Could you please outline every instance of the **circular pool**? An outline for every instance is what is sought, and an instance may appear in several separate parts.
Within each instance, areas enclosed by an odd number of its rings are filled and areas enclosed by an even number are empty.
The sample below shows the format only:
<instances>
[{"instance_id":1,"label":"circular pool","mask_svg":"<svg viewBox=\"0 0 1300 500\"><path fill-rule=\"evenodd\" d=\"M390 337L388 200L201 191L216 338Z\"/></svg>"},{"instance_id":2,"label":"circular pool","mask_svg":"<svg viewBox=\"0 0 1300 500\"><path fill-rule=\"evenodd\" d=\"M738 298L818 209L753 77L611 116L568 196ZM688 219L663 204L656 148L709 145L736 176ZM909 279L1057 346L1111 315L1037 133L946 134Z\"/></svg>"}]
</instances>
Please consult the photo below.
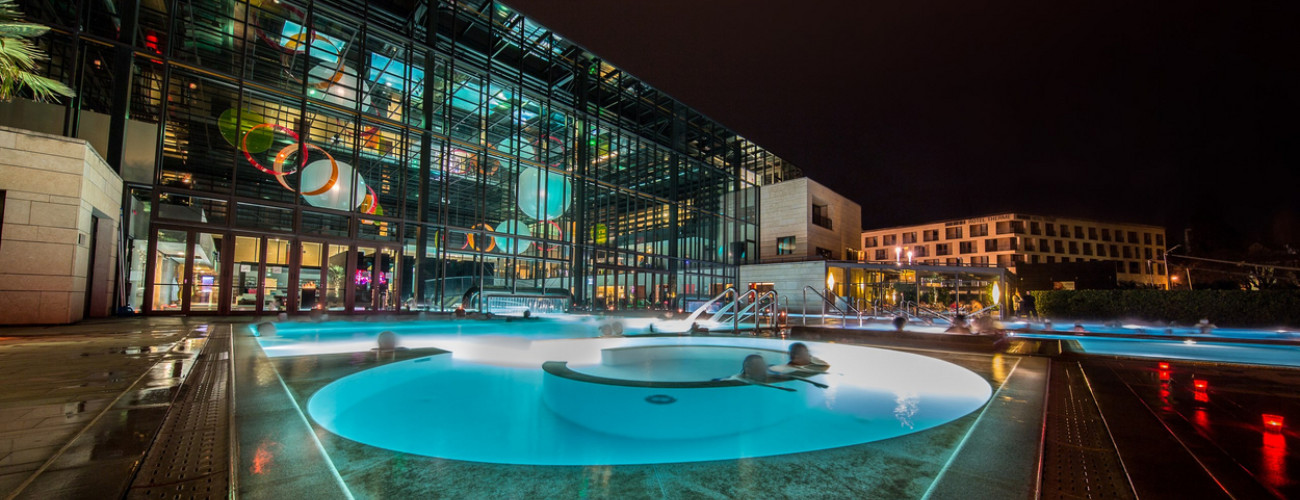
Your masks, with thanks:
<instances>
[{"instance_id":1,"label":"circular pool","mask_svg":"<svg viewBox=\"0 0 1300 500\"><path fill-rule=\"evenodd\" d=\"M759 353L770 363L781 362L789 341L766 339L665 337L641 338L544 340L496 346L490 339L448 347L451 353L383 365L335 381L314 394L307 405L310 416L326 429L351 440L396 451L450 459L494 463L545 465L606 465L686 462L777 455L846 446L894 437L939 426L977 410L991 397L990 384L973 372L947 362L914 354L843 344L808 343L814 355L831 363L830 372L813 377L830 387L823 389L797 380L775 383L794 392L718 379L737 373L745 356Z\"/></svg>"}]
</instances>

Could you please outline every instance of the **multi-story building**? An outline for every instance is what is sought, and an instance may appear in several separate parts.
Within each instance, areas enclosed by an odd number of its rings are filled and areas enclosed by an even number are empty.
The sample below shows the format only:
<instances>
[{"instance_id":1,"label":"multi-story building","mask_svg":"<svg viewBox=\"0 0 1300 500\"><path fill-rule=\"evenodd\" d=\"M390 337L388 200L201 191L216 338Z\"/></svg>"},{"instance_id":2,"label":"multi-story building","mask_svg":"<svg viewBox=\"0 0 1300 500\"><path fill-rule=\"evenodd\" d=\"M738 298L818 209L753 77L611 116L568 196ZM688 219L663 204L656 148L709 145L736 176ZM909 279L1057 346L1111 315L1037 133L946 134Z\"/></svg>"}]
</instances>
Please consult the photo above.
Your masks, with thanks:
<instances>
[{"instance_id":1,"label":"multi-story building","mask_svg":"<svg viewBox=\"0 0 1300 500\"><path fill-rule=\"evenodd\" d=\"M756 185L800 176L798 169L724 126L496 1L292 0L253 2L210 0L95 2L88 0L18 0L30 19L53 27L41 43L50 55L43 72L74 87L78 96L55 105L20 99L0 104L0 125L86 140L124 182L121 214L105 213L121 230L121 269L96 276L118 275L114 304L149 313L214 313L325 310L378 311L451 308L476 289L567 291L581 307L628 308L668 305L679 294L701 294L737 281L738 265L760 258Z\"/></svg>"},{"instance_id":2,"label":"multi-story building","mask_svg":"<svg viewBox=\"0 0 1300 500\"><path fill-rule=\"evenodd\" d=\"M760 187L759 218L763 240L758 244L764 261L794 260L809 257L818 257L828 260L857 260L861 241L861 209L859 205L821 184L804 177L771 184L765 184Z\"/></svg>"},{"instance_id":3,"label":"multi-story building","mask_svg":"<svg viewBox=\"0 0 1300 500\"><path fill-rule=\"evenodd\" d=\"M1164 228L1160 226L1059 217L1007 213L982 217L941 221L907 226L865 230L862 234L863 259L870 261L972 266L996 266L1014 270L1020 264L1090 262L1105 261L1114 263L1117 280L1168 288L1164 257L1166 245Z\"/></svg>"}]
</instances>

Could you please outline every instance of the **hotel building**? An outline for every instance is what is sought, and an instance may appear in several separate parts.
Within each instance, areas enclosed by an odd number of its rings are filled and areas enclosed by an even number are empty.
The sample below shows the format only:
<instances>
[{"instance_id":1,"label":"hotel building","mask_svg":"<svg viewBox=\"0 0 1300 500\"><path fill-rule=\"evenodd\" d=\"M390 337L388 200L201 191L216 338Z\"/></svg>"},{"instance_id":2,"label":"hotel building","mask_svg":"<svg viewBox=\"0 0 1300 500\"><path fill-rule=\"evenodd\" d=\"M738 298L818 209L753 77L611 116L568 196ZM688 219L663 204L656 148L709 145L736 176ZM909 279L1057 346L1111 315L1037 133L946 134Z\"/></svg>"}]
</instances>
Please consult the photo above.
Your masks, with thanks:
<instances>
[{"instance_id":1,"label":"hotel building","mask_svg":"<svg viewBox=\"0 0 1300 500\"><path fill-rule=\"evenodd\" d=\"M1113 262L1117 280L1168 288L1164 257L1166 247L1165 230L1161 226L1013 213L1006 213L982 217L947 220L915 225L865 230L862 234L863 259L869 261L961 266L997 266L1014 271L1019 265L1094 262Z\"/></svg>"}]
</instances>

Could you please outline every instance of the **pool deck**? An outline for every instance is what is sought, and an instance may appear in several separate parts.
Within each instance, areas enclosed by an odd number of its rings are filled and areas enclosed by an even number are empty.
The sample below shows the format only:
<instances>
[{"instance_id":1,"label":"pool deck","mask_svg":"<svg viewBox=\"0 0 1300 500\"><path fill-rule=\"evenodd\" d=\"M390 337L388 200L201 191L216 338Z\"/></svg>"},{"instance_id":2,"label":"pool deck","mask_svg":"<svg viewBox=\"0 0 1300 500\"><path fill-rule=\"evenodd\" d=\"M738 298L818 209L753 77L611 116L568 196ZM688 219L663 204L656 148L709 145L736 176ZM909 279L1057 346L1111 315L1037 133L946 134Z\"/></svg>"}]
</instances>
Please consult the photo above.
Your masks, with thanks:
<instances>
[{"instance_id":1,"label":"pool deck","mask_svg":"<svg viewBox=\"0 0 1300 500\"><path fill-rule=\"evenodd\" d=\"M233 419L207 418L207 427L227 426L232 438L196 442L197 453L210 455L203 478L178 473L186 484L220 477L216 497L233 489L242 497L298 497L308 490L316 498L424 497L457 498L505 497L708 498L817 496L831 498L1056 498L1105 491L1118 498L1300 498L1300 464L1296 431L1263 432L1261 414L1271 413L1300 419L1300 369L1177 361L1163 378L1154 361L1064 354L1045 358L1014 344L1005 353L939 341L920 345L871 333L828 329L796 329L792 338L868 343L931 356L966 367L991 382L996 394L981 410L939 427L891 439L835 449L762 458L678 464L574 467L497 465L437 459L379 449L343 439L316 426L303 412L307 397L330 381L381 364L371 353L266 358L249 332L249 318L187 318L99 320L61 328L0 328L0 465L0 493L6 498L140 496L160 486L165 455L196 452L160 446L180 419L202 403L210 414L227 407ZM414 349L397 355L397 360L430 354ZM1193 380L1209 381L1207 391L1193 390ZM215 371L229 358L230 373Z\"/></svg>"}]
</instances>

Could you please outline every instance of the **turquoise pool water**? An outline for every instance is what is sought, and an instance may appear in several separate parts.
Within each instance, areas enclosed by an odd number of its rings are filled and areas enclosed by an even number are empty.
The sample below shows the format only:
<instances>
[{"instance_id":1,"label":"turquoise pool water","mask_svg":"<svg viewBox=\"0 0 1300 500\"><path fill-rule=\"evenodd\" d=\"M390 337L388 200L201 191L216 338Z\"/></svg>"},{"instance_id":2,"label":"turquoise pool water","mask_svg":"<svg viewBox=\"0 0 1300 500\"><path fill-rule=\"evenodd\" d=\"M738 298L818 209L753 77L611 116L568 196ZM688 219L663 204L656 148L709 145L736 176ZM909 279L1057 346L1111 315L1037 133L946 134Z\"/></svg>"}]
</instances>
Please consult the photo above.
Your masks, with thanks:
<instances>
[{"instance_id":1,"label":"turquoise pool water","mask_svg":"<svg viewBox=\"0 0 1300 500\"><path fill-rule=\"evenodd\" d=\"M310 417L322 427L345 438L378 447L427 456L488 463L546 465L603 465L687 462L779 455L852 445L903 435L939 426L979 409L987 402L993 390L982 377L956 365L925 356L852 345L809 343L813 354L832 364L830 372L815 377L829 388L793 381L778 383L794 392L750 385L694 388L636 386L648 381L707 381L737 373L745 355L757 352L777 363L790 342L773 339L674 337L601 338L579 321L512 324L489 332L467 332L444 326L430 330L412 327L402 337L404 346L418 343L452 352L380 366L332 382L311 397L307 406ZM369 350L374 336L353 331L354 323L340 328L280 329L280 336L260 341L280 353L347 352L339 349ZM582 382L555 376L541 369L547 361L563 361L575 372L633 381L630 386ZM665 348L654 361L611 361L605 351L641 347ZM374 330L395 328L380 324Z\"/></svg>"}]
</instances>

